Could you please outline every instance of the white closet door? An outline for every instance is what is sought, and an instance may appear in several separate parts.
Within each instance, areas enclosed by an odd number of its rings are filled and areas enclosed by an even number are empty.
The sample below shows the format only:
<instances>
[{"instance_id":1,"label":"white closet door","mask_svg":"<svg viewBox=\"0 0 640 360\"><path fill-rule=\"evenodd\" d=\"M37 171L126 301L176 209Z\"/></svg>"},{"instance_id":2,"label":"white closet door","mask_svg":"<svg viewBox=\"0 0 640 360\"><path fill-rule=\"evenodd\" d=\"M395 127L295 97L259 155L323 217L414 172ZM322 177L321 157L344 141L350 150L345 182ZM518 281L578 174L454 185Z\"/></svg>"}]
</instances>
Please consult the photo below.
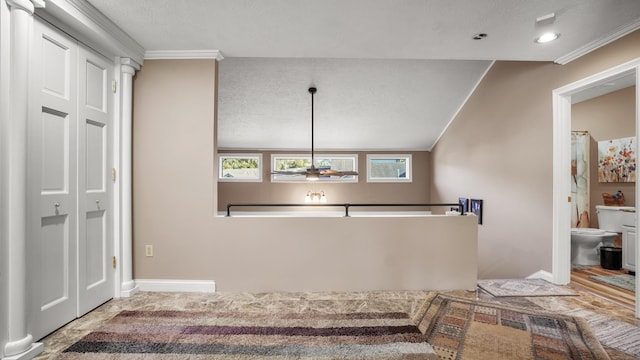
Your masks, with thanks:
<instances>
[{"instance_id":1,"label":"white closet door","mask_svg":"<svg viewBox=\"0 0 640 360\"><path fill-rule=\"evenodd\" d=\"M112 265L113 247L112 222L111 175L112 163L110 147L112 140L112 113L113 95L111 88L113 64L102 57L81 47L79 51L79 89L78 93L79 105L78 151L79 225L79 296L78 317L112 298L114 293L114 269Z\"/></svg>"},{"instance_id":2,"label":"white closet door","mask_svg":"<svg viewBox=\"0 0 640 360\"><path fill-rule=\"evenodd\" d=\"M33 74L30 91L31 96L28 151L29 211L28 247L29 277L32 303L30 315L31 323L31 332L37 340L75 318L77 311L77 145L77 43L35 20L34 25L34 38L31 69Z\"/></svg>"}]
</instances>

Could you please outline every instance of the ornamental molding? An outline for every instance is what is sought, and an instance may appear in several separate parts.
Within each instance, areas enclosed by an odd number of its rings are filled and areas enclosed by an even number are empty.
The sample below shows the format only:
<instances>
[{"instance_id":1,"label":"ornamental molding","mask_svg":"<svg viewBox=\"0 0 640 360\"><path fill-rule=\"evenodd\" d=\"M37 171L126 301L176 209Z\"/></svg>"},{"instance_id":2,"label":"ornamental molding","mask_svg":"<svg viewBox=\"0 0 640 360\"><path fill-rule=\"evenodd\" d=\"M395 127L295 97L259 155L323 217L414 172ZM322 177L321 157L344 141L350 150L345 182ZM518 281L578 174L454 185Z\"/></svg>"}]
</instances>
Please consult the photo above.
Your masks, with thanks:
<instances>
[{"instance_id":1,"label":"ornamental molding","mask_svg":"<svg viewBox=\"0 0 640 360\"><path fill-rule=\"evenodd\" d=\"M214 59L221 62L224 58L220 50L148 50L145 54L145 60L156 60L179 59Z\"/></svg>"},{"instance_id":2,"label":"ornamental molding","mask_svg":"<svg viewBox=\"0 0 640 360\"><path fill-rule=\"evenodd\" d=\"M6 0L7 5L12 9L17 9L25 11L32 15L35 11L35 7L33 2L29 0Z\"/></svg>"}]
</instances>

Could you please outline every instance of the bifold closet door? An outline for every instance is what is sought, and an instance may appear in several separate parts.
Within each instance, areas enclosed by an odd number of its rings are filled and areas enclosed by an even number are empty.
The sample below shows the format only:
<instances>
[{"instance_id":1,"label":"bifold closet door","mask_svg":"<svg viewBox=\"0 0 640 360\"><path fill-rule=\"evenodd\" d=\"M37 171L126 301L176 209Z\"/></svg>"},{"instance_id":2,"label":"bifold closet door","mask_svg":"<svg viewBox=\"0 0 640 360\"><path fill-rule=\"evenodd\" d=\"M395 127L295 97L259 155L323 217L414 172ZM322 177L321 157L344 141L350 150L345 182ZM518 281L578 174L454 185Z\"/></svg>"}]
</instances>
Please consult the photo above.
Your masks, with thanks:
<instances>
[{"instance_id":1,"label":"bifold closet door","mask_svg":"<svg viewBox=\"0 0 640 360\"><path fill-rule=\"evenodd\" d=\"M34 24L34 38L31 71L28 160L29 196L28 275L31 304L29 316L30 332L39 339L112 298L114 293L114 270L112 266L113 251L111 158L113 99L111 84L113 77L113 64L45 22L35 19Z\"/></svg>"},{"instance_id":2,"label":"bifold closet door","mask_svg":"<svg viewBox=\"0 0 640 360\"><path fill-rule=\"evenodd\" d=\"M111 111L113 98L111 84L113 64L100 56L80 46L79 53L79 87L78 174L79 200L78 204L79 216L79 308L78 316L83 315L113 297L114 289L114 270L112 264L113 247L112 234L111 203L111 153L109 145L112 141Z\"/></svg>"},{"instance_id":3,"label":"bifold closet door","mask_svg":"<svg viewBox=\"0 0 640 360\"><path fill-rule=\"evenodd\" d=\"M37 340L77 317L77 192L77 43L35 20L34 25L34 45L32 55L30 101L28 160L29 217L28 240L28 274L31 305L29 314L32 334Z\"/></svg>"}]
</instances>

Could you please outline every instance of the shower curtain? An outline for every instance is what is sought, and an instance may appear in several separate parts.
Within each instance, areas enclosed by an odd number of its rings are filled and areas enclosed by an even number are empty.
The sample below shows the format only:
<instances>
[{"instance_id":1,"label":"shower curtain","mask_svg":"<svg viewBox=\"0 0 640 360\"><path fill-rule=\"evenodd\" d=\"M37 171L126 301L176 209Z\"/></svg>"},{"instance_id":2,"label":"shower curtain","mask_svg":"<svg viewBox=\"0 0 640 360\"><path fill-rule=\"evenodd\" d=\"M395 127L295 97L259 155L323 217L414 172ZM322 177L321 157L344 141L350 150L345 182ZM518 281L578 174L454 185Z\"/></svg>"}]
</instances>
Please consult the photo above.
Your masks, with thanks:
<instances>
[{"instance_id":1,"label":"shower curtain","mask_svg":"<svg viewBox=\"0 0 640 360\"><path fill-rule=\"evenodd\" d=\"M575 131L571 133L571 183L572 181L571 189L572 193L571 202L572 213L571 218L571 228L586 228L590 227L589 212L590 207L589 202L589 150L590 136L588 132L582 131Z\"/></svg>"}]
</instances>

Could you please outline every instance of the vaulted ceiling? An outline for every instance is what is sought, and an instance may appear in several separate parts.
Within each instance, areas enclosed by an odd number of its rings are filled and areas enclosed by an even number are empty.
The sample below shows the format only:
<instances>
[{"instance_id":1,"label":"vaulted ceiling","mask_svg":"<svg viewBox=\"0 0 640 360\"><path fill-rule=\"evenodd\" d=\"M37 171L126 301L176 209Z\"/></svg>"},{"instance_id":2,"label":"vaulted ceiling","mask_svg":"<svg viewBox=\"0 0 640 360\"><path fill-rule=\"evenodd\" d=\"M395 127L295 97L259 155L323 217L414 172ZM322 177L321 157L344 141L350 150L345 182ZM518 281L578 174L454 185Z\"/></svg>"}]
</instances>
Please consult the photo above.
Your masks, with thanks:
<instances>
[{"instance_id":1,"label":"vaulted ceiling","mask_svg":"<svg viewBox=\"0 0 640 360\"><path fill-rule=\"evenodd\" d=\"M494 60L549 61L564 63L640 27L640 1L634 0L307 0L88 0L147 50L149 58L170 51L219 50L225 58L220 64L219 82L218 147L252 149L304 149L310 147L310 96L306 90L311 85L316 85L316 147L324 149L430 149L463 104ZM552 43L538 44L533 40L548 30L561 35ZM476 34L487 34L480 40L472 39Z\"/></svg>"}]
</instances>

